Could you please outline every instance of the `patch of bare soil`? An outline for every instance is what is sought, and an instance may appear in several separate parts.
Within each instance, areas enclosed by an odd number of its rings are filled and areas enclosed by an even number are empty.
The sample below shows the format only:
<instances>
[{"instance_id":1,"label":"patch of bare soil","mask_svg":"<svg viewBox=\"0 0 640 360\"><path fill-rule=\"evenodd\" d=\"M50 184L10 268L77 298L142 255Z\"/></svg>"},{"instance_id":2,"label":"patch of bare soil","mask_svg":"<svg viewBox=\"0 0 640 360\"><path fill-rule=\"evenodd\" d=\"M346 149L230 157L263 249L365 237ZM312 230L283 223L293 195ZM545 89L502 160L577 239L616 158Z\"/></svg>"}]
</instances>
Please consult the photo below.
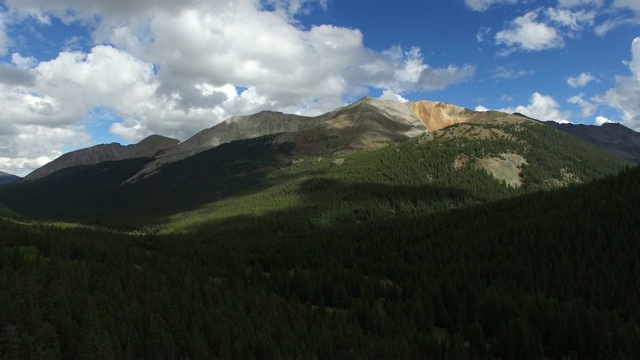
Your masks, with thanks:
<instances>
[{"instance_id":1,"label":"patch of bare soil","mask_svg":"<svg viewBox=\"0 0 640 360\"><path fill-rule=\"evenodd\" d=\"M463 154L456 157L454 160L453 166L454 170L459 170L465 167L469 164L470 160L468 156Z\"/></svg>"},{"instance_id":2,"label":"patch of bare soil","mask_svg":"<svg viewBox=\"0 0 640 360\"><path fill-rule=\"evenodd\" d=\"M509 153L504 153L499 155L499 157L489 157L480 159L478 163L481 168L485 170L498 181L504 181L507 186L515 188L521 187L523 184L523 180L521 172L521 166L528 163L523 157L517 154Z\"/></svg>"},{"instance_id":3,"label":"patch of bare soil","mask_svg":"<svg viewBox=\"0 0 640 360\"><path fill-rule=\"evenodd\" d=\"M574 184L578 184L582 183L581 179L567 169L563 167L561 170L560 179L549 179L545 182L548 187L557 188L566 187Z\"/></svg>"}]
</instances>

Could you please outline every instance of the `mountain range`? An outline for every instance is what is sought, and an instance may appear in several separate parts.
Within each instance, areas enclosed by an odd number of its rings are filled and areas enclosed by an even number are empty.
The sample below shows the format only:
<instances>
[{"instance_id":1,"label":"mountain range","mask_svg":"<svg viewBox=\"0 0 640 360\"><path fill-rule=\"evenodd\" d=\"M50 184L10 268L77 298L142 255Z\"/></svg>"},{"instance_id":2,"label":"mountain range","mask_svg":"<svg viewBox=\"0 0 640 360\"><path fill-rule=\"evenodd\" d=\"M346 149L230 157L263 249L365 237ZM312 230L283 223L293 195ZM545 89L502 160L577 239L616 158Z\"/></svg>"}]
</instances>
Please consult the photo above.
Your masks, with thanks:
<instances>
[{"instance_id":1,"label":"mountain range","mask_svg":"<svg viewBox=\"0 0 640 360\"><path fill-rule=\"evenodd\" d=\"M47 165L48 175L0 186L0 270L5 297L0 295L0 358L127 358L375 358L638 358L640 354L640 280L638 210L640 202L640 168L604 149L634 149L620 143L614 132L633 134L618 126L594 129L599 146L524 116L497 112L477 112L448 104L424 101L400 103L367 98L315 118L271 112L234 117L183 142L154 135L135 145L106 144L71 153Z\"/></svg>"},{"instance_id":2,"label":"mountain range","mask_svg":"<svg viewBox=\"0 0 640 360\"><path fill-rule=\"evenodd\" d=\"M126 228L154 227L164 223L165 228L185 226L175 218L210 205L233 198L235 210L207 213L204 218L229 216L233 213L244 216L259 208L278 210L301 201L308 202L304 194L325 194L309 217L316 218L318 208L364 206L358 199L370 199L369 207L379 207L377 184L396 186L400 184L422 187L445 189L448 196L431 198L425 212L477 204L536 191L589 182L606 175L614 174L632 163L607 153L593 145L521 115L493 111L479 112L446 103L423 101L405 103L368 98L315 117L307 117L268 111L246 116L236 116L198 133L184 142L155 135L133 145L107 144L69 153L35 171L20 182L0 188L0 203L13 212L24 215ZM273 201L275 189L284 192ZM253 194L251 199L237 199L248 193Z\"/></svg>"},{"instance_id":3,"label":"mountain range","mask_svg":"<svg viewBox=\"0 0 640 360\"><path fill-rule=\"evenodd\" d=\"M350 152L375 149L390 143L400 141L459 122L466 122L483 118L482 114L449 104L426 101L403 103L365 97L358 102L315 117L310 117L266 111L247 116L235 116L211 128L203 130L171 150L156 157L128 181L135 181L155 173L161 167L194 155L225 143L267 135L278 134L275 142L290 142L295 144L297 154L301 156L320 156L340 152Z\"/></svg>"},{"instance_id":4,"label":"mountain range","mask_svg":"<svg viewBox=\"0 0 640 360\"><path fill-rule=\"evenodd\" d=\"M425 100L405 103L387 100L380 100L366 97L352 104L315 117L309 117L270 111L263 111L249 116L234 116L210 128L205 129L183 142L155 134L134 145L124 146L117 143L98 145L68 153L27 175L25 181L40 179L58 170L74 166L95 164L100 162L140 158L152 158L150 162L124 183L130 183L148 177L167 165L187 158L225 143L276 134L275 142L293 142L298 156L325 156L331 154L347 154L359 151L375 149L390 143L406 140L425 133L431 133L457 123L509 122L524 117L520 114L507 114L493 111L479 112L446 103ZM619 124L605 124L601 126L562 124L549 121L544 124L591 143L612 154L636 163L640 162L640 134Z\"/></svg>"}]
</instances>

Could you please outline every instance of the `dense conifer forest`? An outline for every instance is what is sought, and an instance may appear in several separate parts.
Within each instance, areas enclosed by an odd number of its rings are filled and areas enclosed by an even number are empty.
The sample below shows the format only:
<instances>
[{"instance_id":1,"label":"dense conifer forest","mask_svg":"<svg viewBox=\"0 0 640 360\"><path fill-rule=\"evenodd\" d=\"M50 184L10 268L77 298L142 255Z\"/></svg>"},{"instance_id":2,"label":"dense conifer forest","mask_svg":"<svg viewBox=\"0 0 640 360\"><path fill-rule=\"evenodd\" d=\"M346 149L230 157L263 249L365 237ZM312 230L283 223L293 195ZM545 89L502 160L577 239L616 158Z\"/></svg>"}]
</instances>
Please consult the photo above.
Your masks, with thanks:
<instances>
[{"instance_id":1,"label":"dense conifer forest","mask_svg":"<svg viewBox=\"0 0 640 360\"><path fill-rule=\"evenodd\" d=\"M479 141L469 137L446 137L446 133L392 145L378 151L348 155L340 166L331 157L298 160L288 144L272 145L270 137L229 144L167 167L165 174L128 187L118 185L145 163L144 159L63 170L37 183L0 186L0 279L0 359L54 358L169 359L254 358L258 359L429 358L640 358L640 229L637 222L640 205L640 170L550 129L524 126L516 136ZM523 155L528 161L522 168L522 187L510 188L474 165L473 159L509 152ZM452 167L463 153L470 159L468 166ZM70 184L74 172L83 172L83 179ZM42 202L17 201L19 196ZM67 187L64 196L53 193Z\"/></svg>"}]
</instances>

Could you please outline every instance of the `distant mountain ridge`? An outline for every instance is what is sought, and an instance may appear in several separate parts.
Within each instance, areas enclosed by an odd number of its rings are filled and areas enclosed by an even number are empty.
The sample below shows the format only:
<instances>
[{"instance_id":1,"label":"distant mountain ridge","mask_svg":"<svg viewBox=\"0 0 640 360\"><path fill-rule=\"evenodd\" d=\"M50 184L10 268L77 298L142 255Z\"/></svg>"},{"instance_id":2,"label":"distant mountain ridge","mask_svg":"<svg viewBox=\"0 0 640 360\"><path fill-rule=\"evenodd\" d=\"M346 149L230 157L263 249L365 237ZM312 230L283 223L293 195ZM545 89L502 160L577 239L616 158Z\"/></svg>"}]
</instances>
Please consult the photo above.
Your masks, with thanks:
<instances>
[{"instance_id":1,"label":"distant mountain ridge","mask_svg":"<svg viewBox=\"0 0 640 360\"><path fill-rule=\"evenodd\" d=\"M280 134L276 137L276 142L294 142L301 155L325 155L342 151L351 152L378 148L389 143L406 140L425 133L438 130L457 123L489 121L496 118L512 117L512 115L496 112L478 112L452 104L423 100L412 102L401 102L365 97L356 102L315 117L309 117L270 111L263 111L252 115L242 116L234 116L208 129L203 130L146 165L141 171L126 182L134 182L152 175L165 165L181 160L225 143L268 135Z\"/></svg>"},{"instance_id":2,"label":"distant mountain ridge","mask_svg":"<svg viewBox=\"0 0 640 360\"><path fill-rule=\"evenodd\" d=\"M21 177L11 174L0 171L0 185L9 184L17 181L21 179Z\"/></svg>"},{"instance_id":3,"label":"distant mountain ridge","mask_svg":"<svg viewBox=\"0 0 640 360\"><path fill-rule=\"evenodd\" d=\"M324 156L333 154L375 149L390 143L406 140L426 133L430 133L458 123L511 122L526 120L543 123L556 129L590 142L612 154L636 163L640 162L640 134L619 124L606 124L602 127L592 126L559 124L552 122L541 122L518 113L510 114L494 111L479 112L452 104L423 100L412 102L401 102L365 97L356 102L318 116L311 117L272 111L262 111L256 114L233 116L222 122L201 131L184 142L158 135L153 135L134 145L124 146L116 143L99 145L65 154L28 175L26 181L40 179L58 170L77 165L90 165L106 161L140 158L152 158L150 162L124 183L132 183L143 179L157 172L166 165L182 160L226 143L276 134L275 143L288 142L295 144L295 151L301 156Z\"/></svg>"},{"instance_id":4,"label":"distant mountain ridge","mask_svg":"<svg viewBox=\"0 0 640 360\"><path fill-rule=\"evenodd\" d=\"M180 142L178 140L158 135L151 135L140 142L136 144L125 146L118 143L102 144L70 152L63 155L51 162L37 169L25 177L23 180L28 181L40 179L56 171L66 168L74 166L95 164L106 161L122 160L136 158L155 157L175 146Z\"/></svg>"},{"instance_id":5,"label":"distant mountain ridge","mask_svg":"<svg viewBox=\"0 0 640 360\"><path fill-rule=\"evenodd\" d=\"M616 156L626 159L635 163L640 163L640 133L634 131L619 123L606 123L600 126L579 124L562 124L551 121L546 121L545 124L563 132L577 137L591 143L608 152Z\"/></svg>"}]
</instances>

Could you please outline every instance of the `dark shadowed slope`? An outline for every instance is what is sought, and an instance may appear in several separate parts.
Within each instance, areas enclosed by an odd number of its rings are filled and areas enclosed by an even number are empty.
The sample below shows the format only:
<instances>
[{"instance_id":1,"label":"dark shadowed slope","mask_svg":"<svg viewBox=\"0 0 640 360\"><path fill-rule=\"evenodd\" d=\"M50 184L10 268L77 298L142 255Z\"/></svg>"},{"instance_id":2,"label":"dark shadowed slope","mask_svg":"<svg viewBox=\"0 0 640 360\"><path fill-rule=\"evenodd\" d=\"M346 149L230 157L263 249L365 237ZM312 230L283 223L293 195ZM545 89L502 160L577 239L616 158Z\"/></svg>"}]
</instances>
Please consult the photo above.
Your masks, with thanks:
<instances>
[{"instance_id":1,"label":"dark shadowed slope","mask_svg":"<svg viewBox=\"0 0 640 360\"><path fill-rule=\"evenodd\" d=\"M640 261L640 228L636 225L640 198L640 173L637 168L588 184L529 195L464 209L450 209L438 214L399 214L386 208L362 210L310 220L307 210L326 212L329 208L310 209L327 182L306 181L302 188L306 201L279 210L223 218L184 234L131 235L71 224L21 221L0 218L0 271L3 286L0 295L0 347L3 359L42 358L92 358L101 350L104 358L263 359L313 358L324 359L513 359L517 358L582 359L630 359L640 357ZM361 190L384 200L388 194L402 194L420 201L428 187L370 183Z\"/></svg>"}]
</instances>

